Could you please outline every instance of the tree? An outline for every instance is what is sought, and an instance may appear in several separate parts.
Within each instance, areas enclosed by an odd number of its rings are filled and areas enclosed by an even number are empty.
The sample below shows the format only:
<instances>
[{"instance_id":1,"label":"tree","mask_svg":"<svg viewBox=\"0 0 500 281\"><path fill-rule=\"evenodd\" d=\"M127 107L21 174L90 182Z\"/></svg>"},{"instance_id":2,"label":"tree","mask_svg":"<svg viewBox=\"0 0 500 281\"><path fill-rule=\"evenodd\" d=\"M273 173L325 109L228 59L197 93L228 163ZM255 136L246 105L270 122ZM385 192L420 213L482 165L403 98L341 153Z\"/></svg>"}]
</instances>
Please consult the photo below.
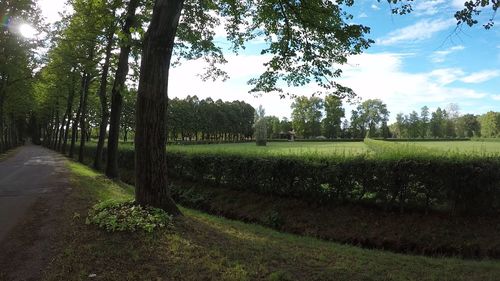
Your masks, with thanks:
<instances>
[{"instance_id":1,"label":"tree","mask_svg":"<svg viewBox=\"0 0 500 281\"><path fill-rule=\"evenodd\" d=\"M393 127L393 130L395 137L400 138L407 138L408 136L407 120L406 119L403 113L398 113L396 116L396 121Z\"/></svg>"},{"instance_id":2,"label":"tree","mask_svg":"<svg viewBox=\"0 0 500 281\"><path fill-rule=\"evenodd\" d=\"M260 105L256 112L255 119L255 137L257 146L266 146L267 142L267 124L265 116L265 111L263 107L261 106Z\"/></svg>"},{"instance_id":3,"label":"tree","mask_svg":"<svg viewBox=\"0 0 500 281\"><path fill-rule=\"evenodd\" d=\"M135 119L136 95L136 91L128 89L122 92L123 94L123 102L122 107L123 107L120 125L123 139L124 142L128 142L129 132L133 131L135 127Z\"/></svg>"},{"instance_id":4,"label":"tree","mask_svg":"<svg viewBox=\"0 0 500 281\"><path fill-rule=\"evenodd\" d=\"M304 96L300 96L295 99L291 106L292 110L292 121L293 127L297 134L305 138L309 138L315 136L319 136L321 132L321 125L320 121L322 116L323 105L323 101L318 97L312 97L308 98Z\"/></svg>"},{"instance_id":5,"label":"tree","mask_svg":"<svg viewBox=\"0 0 500 281\"><path fill-rule=\"evenodd\" d=\"M103 25L106 27L105 38L105 51L104 62L102 68L100 84L98 94L100 102L101 112L101 116L99 124L99 134L94 161L94 168L100 171L102 160L104 143L106 138L109 117L108 98L107 93L109 69L111 65L111 60L113 48L115 44L115 35L117 27L116 22L116 10L119 6L118 5L119 1L114 0L110 4L109 16L104 18L105 21Z\"/></svg>"},{"instance_id":6,"label":"tree","mask_svg":"<svg viewBox=\"0 0 500 281\"><path fill-rule=\"evenodd\" d=\"M411 138L416 138L420 135L421 129L421 121L416 111L412 111L408 117L407 119L407 123L408 137Z\"/></svg>"},{"instance_id":7,"label":"tree","mask_svg":"<svg viewBox=\"0 0 500 281\"><path fill-rule=\"evenodd\" d=\"M471 27L472 26L478 24L477 17L486 9L491 9L492 14L486 23L482 24L485 29L489 29L494 26L494 19L497 11L500 6L500 2L497 0L469 0L467 1L463 1L464 5L462 9L455 12L454 16L457 22L457 26L461 25L466 24ZM398 14L403 15L412 12L412 6L411 2L414 0L387 0L387 2L391 4L391 10L393 14ZM398 4L397 6L393 6L393 4ZM383 0L377 0L379 2Z\"/></svg>"},{"instance_id":8,"label":"tree","mask_svg":"<svg viewBox=\"0 0 500 281\"><path fill-rule=\"evenodd\" d=\"M235 51L245 42L256 37L255 30L261 30L270 46L262 51L271 55L270 61L266 64L267 70L259 77L250 81L253 86L252 92L284 91L278 86L278 82L283 81L293 86L302 85L315 81L327 91L335 92L339 95L352 95L353 91L338 84L331 79L340 75L340 70L332 71L331 66L345 63L348 55L359 54L370 45L371 41L363 37L370 29L362 25L346 23L352 17L343 11L343 7L352 5L352 1L257 1L225 1L215 2L172 0L155 0L152 17L143 45L137 105L137 127L135 139L136 151L136 200L143 205L151 205L163 208L175 214L179 213L169 194L167 187L165 151L164 147L166 139L165 135L168 80L169 69L174 47L185 48L191 45L191 51L180 52L176 54L189 54L189 59L203 56L215 63L224 61L221 49L213 44L214 29L218 24L218 18L211 16L215 13L224 17L227 21L225 28ZM224 73L219 68L210 68L208 75Z\"/></svg>"},{"instance_id":9,"label":"tree","mask_svg":"<svg viewBox=\"0 0 500 281\"><path fill-rule=\"evenodd\" d=\"M345 112L343 108L341 99L336 96L331 95L326 96L324 101L325 117L322 121L322 131L324 136L331 139L340 137L341 131L341 119L345 116Z\"/></svg>"},{"instance_id":10,"label":"tree","mask_svg":"<svg viewBox=\"0 0 500 281\"><path fill-rule=\"evenodd\" d=\"M430 122L429 115L429 108L426 106L425 106L421 108L421 112L420 116L421 120L421 127L420 136L421 138L425 138L428 136L429 132L429 120Z\"/></svg>"},{"instance_id":11,"label":"tree","mask_svg":"<svg viewBox=\"0 0 500 281\"><path fill-rule=\"evenodd\" d=\"M385 123L386 128L389 114L387 107L381 100L377 99L368 99L358 106L356 110L352 112L351 119L351 124L355 127L356 137L374 137L378 135L381 136L382 134L382 130L379 131Z\"/></svg>"},{"instance_id":12,"label":"tree","mask_svg":"<svg viewBox=\"0 0 500 281\"><path fill-rule=\"evenodd\" d=\"M432 137L436 138L440 138L444 137L445 130L444 126L445 118L443 111L439 106L433 114L432 112L432 116L430 122L430 132Z\"/></svg>"},{"instance_id":13,"label":"tree","mask_svg":"<svg viewBox=\"0 0 500 281\"><path fill-rule=\"evenodd\" d=\"M35 1L31 0L20 0L18 1L0 1L0 12L3 20L0 29L0 153L10 148L19 144L24 136L24 128L30 111L33 107L33 83L35 80L33 74L34 70L38 65L39 61L34 50L42 45L41 40L26 38L19 32L19 27L23 24L29 24L37 29L42 29L40 11L36 8Z\"/></svg>"},{"instance_id":14,"label":"tree","mask_svg":"<svg viewBox=\"0 0 500 281\"><path fill-rule=\"evenodd\" d=\"M122 39L120 43L120 53L118 61L118 66L116 70L111 95L111 101L110 124L107 149L107 155L106 176L113 178L118 178L119 174L118 165L118 149L119 135L120 121L123 99L123 92L125 89L125 83L129 68L128 63L132 45L131 31L136 23L136 11L140 1L138 0L130 0L127 7L125 18L121 31ZM166 115L166 107L164 111L163 115ZM166 126L162 126L163 131ZM141 70L141 77L142 75L142 68Z\"/></svg>"},{"instance_id":15,"label":"tree","mask_svg":"<svg viewBox=\"0 0 500 281\"><path fill-rule=\"evenodd\" d=\"M500 113L491 111L483 115L478 118L481 126L481 136L487 138L491 138L496 137L500 135Z\"/></svg>"},{"instance_id":16,"label":"tree","mask_svg":"<svg viewBox=\"0 0 500 281\"><path fill-rule=\"evenodd\" d=\"M268 138L274 139L278 139L281 131L280 128L280 121L278 117L274 116L267 116L265 117L266 121L267 133Z\"/></svg>"},{"instance_id":17,"label":"tree","mask_svg":"<svg viewBox=\"0 0 500 281\"><path fill-rule=\"evenodd\" d=\"M464 137L468 138L473 137L477 137L481 136L481 127L479 122L476 116L472 114L466 114L464 115L459 117L456 122L457 134L458 137Z\"/></svg>"}]
</instances>

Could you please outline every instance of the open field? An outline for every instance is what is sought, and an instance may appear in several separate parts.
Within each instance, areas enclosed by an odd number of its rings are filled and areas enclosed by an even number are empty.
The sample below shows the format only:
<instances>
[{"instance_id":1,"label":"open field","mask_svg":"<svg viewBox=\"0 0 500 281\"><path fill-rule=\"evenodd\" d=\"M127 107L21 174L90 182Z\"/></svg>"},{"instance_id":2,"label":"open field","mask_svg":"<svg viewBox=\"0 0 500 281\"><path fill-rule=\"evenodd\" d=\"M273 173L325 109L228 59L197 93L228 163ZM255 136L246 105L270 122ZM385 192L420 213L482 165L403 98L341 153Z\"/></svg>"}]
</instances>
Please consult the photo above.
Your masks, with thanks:
<instances>
[{"instance_id":1,"label":"open field","mask_svg":"<svg viewBox=\"0 0 500 281\"><path fill-rule=\"evenodd\" d=\"M364 154L371 154L375 151L363 142L305 142L297 141L295 142L268 142L266 146L262 147L256 146L254 142L244 143L211 144L191 145L167 145L167 151L174 152L199 153L243 155L264 156L319 156L323 157L334 156L352 156ZM421 148L429 149L436 154L442 153L445 155L450 153L455 154L494 155L500 155L500 141L494 141L488 140L480 141L420 141L410 142L382 141L388 145L398 145L401 147L409 147L409 151ZM120 147L133 149L133 143L120 143ZM95 145L94 141L89 145Z\"/></svg>"},{"instance_id":2,"label":"open field","mask_svg":"<svg viewBox=\"0 0 500 281\"><path fill-rule=\"evenodd\" d=\"M140 233L107 233L94 226L85 225L85 210L94 202L109 199L122 199L131 198L132 188L118 186L101 175L79 164L70 163L75 190L63 210L68 221L66 233L61 239L61 255L54 260L46 272L44 280L84 280L92 273L100 280L298 280L497 280L500 273L500 263L493 261L469 261L451 258L432 258L397 254L375 250L367 250L306 237L280 233L264 227L225 219L182 208L184 216L176 221L174 229L156 232L152 234Z\"/></svg>"},{"instance_id":3,"label":"open field","mask_svg":"<svg viewBox=\"0 0 500 281\"><path fill-rule=\"evenodd\" d=\"M268 142L267 146L263 147L256 146L255 143L216 144L202 145L172 145L167 147L167 151L174 152L224 154L263 156L308 156L312 157L317 156L323 157L334 156L352 156L374 152L373 148L362 142ZM500 142L460 141L428 141L424 142L383 142L389 147L393 147L408 148L409 153L417 150L433 152L433 154L438 154L442 153L445 155L450 153L482 155L500 155Z\"/></svg>"},{"instance_id":4,"label":"open field","mask_svg":"<svg viewBox=\"0 0 500 281\"><path fill-rule=\"evenodd\" d=\"M323 156L334 155L356 155L369 152L369 147L362 142L268 142L266 146L258 146L254 143L217 144L201 145L173 145L167 147L167 151L174 152L201 153L217 153L247 155L257 155L262 156L266 155L273 156L288 156L317 155Z\"/></svg>"},{"instance_id":5,"label":"open field","mask_svg":"<svg viewBox=\"0 0 500 281\"><path fill-rule=\"evenodd\" d=\"M433 142L409 142L418 146L423 146L428 148L441 150L447 152L469 153L478 154L500 154L500 142L486 141L454 141L448 142L437 141Z\"/></svg>"}]
</instances>

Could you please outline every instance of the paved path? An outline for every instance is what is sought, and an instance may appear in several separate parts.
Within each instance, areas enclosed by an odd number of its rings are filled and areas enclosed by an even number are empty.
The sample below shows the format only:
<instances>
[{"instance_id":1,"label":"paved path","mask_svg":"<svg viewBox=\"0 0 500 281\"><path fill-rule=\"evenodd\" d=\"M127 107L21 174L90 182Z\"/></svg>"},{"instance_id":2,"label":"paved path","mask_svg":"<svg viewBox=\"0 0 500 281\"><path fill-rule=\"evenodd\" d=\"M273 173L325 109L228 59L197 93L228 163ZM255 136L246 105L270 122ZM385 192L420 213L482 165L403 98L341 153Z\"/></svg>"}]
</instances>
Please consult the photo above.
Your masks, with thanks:
<instances>
[{"instance_id":1,"label":"paved path","mask_svg":"<svg viewBox=\"0 0 500 281\"><path fill-rule=\"evenodd\" d=\"M0 280L41 280L41 275L55 254L55 245L61 236L61 216L64 206L65 199L71 190L68 173L63 156L55 152L39 146L28 145L17 149L14 153L7 158L0 161Z\"/></svg>"},{"instance_id":2,"label":"paved path","mask_svg":"<svg viewBox=\"0 0 500 281\"><path fill-rule=\"evenodd\" d=\"M0 242L4 239L14 226L20 223L23 217L37 199L42 199L46 197L51 196L62 186L66 186L68 179L62 175L65 170L63 157L56 153L44 148L37 146L30 145L19 148L14 155L0 162Z\"/></svg>"}]
</instances>

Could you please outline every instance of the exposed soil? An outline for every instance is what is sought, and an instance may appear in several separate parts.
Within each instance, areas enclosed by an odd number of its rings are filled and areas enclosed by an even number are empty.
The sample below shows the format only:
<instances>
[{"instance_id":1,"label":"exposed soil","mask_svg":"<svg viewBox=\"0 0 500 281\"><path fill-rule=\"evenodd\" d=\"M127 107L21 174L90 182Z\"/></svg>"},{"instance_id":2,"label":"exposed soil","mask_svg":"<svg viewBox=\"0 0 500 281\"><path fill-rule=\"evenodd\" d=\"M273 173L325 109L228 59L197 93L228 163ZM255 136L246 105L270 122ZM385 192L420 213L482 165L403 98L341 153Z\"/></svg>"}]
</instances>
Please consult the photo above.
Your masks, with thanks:
<instances>
[{"instance_id":1,"label":"exposed soil","mask_svg":"<svg viewBox=\"0 0 500 281\"><path fill-rule=\"evenodd\" d=\"M209 213L243 221L263 224L282 231L350 244L368 248L384 249L396 252L435 256L456 256L466 258L500 258L500 217L463 217L440 213L427 214L416 212L408 212L386 211L367 206L351 205L326 206L316 205L295 199L284 198L216 187L212 187L184 181L175 181L172 189L176 201L185 206L202 210Z\"/></svg>"}]
</instances>

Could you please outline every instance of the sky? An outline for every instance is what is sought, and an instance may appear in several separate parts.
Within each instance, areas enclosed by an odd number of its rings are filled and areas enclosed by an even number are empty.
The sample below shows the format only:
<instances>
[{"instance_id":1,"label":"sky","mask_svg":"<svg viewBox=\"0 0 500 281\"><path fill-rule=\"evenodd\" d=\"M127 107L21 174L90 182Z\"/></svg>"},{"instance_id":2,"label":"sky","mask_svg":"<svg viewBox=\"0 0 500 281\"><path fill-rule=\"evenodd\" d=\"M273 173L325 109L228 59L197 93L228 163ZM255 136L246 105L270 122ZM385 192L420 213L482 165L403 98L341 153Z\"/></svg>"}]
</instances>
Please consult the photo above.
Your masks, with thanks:
<instances>
[{"instance_id":1,"label":"sky","mask_svg":"<svg viewBox=\"0 0 500 281\"><path fill-rule=\"evenodd\" d=\"M500 111L500 21L497 16L495 26L489 30L484 30L481 25L492 15L490 11L485 11L479 19L481 23L471 28L465 26L459 31L455 31L456 23L453 14L462 7L464 0L414 0L414 10L410 15L391 15L389 4L385 1L358 0L353 7L347 9L354 17L352 22L366 25L372 29L368 37L376 42L363 54L350 57L347 64L342 67L343 75L337 82L352 88L361 100L377 98L385 102L391 114L389 120L394 121L397 113L409 113L414 110L420 113L420 108L426 105L433 111L438 107L447 108L450 103L457 103L462 114L468 113L481 114L490 111ZM169 96L182 98L188 95L196 95L200 98L210 97L226 101L243 100L256 107L263 105L267 115L290 118L291 111L290 106L293 101L289 98L281 99L278 94L268 93L258 97L248 93L250 89L246 82L264 71L263 63L268 59L257 52L265 46L258 42L249 42L246 51L236 55L227 50L226 54L227 64L222 67L228 72L230 79L226 81L202 81L198 76L206 65L201 61L186 62L171 70L169 84ZM58 13L65 9L64 4L65 0L39 0L38 3L47 22L53 23L59 19ZM313 85L288 90L292 94L309 96L318 89ZM224 34L221 29L216 40L224 46ZM345 104L347 116L356 105Z\"/></svg>"}]
</instances>

